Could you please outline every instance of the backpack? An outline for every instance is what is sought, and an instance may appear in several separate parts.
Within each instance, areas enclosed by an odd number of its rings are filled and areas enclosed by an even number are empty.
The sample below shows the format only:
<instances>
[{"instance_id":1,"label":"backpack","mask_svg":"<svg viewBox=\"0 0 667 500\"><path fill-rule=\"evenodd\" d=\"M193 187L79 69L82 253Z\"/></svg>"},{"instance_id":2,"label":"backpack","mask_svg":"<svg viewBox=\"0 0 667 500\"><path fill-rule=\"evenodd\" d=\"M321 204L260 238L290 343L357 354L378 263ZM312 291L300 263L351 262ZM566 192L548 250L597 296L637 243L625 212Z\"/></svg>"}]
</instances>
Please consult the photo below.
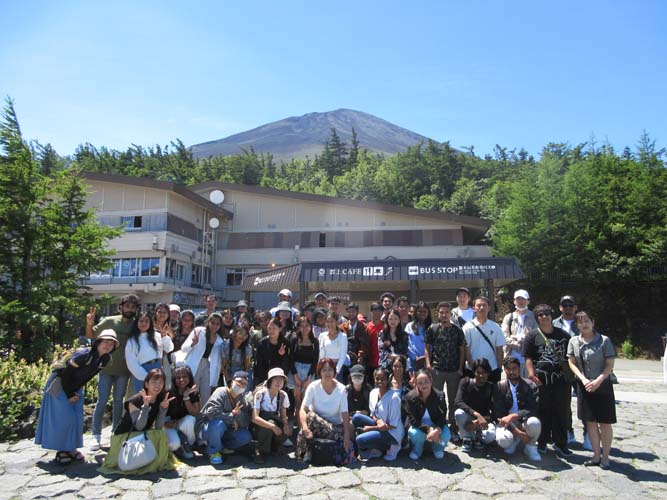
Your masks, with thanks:
<instances>
[{"instance_id":1,"label":"backpack","mask_svg":"<svg viewBox=\"0 0 667 500\"><path fill-rule=\"evenodd\" d=\"M59 356L51 365L51 371L59 372L64 369L68 366L70 361L75 354L83 348L71 347L72 348L65 349ZM93 350L91 347L83 363L78 366L88 366L92 362L93 354Z\"/></svg>"}]
</instances>

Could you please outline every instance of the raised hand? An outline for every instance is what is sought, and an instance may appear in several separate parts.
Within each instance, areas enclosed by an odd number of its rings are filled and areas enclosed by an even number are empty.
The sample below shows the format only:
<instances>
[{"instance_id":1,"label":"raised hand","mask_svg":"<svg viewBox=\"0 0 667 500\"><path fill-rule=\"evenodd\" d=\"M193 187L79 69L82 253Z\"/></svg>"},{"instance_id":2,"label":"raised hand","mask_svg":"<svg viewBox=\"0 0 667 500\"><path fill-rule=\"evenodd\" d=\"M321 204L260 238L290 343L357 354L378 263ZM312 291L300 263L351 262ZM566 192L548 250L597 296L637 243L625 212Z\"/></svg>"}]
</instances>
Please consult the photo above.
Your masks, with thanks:
<instances>
[{"instance_id":1,"label":"raised hand","mask_svg":"<svg viewBox=\"0 0 667 500\"><path fill-rule=\"evenodd\" d=\"M184 399L187 398L193 393L197 392L197 385L195 384L193 384L193 386L185 390L183 395Z\"/></svg>"},{"instance_id":2,"label":"raised hand","mask_svg":"<svg viewBox=\"0 0 667 500\"><path fill-rule=\"evenodd\" d=\"M160 407L163 409L167 409L169 406L170 402L177 398L174 396L170 398L166 398L160 403Z\"/></svg>"},{"instance_id":3,"label":"raised hand","mask_svg":"<svg viewBox=\"0 0 667 500\"><path fill-rule=\"evenodd\" d=\"M87 325L93 326L95 324L96 312L96 307L92 305L89 309L89 311L86 315L86 321Z\"/></svg>"},{"instance_id":4,"label":"raised hand","mask_svg":"<svg viewBox=\"0 0 667 500\"><path fill-rule=\"evenodd\" d=\"M235 417L239 415L241 411L241 401L239 401L231 412L234 417L235 415Z\"/></svg>"},{"instance_id":5,"label":"raised hand","mask_svg":"<svg viewBox=\"0 0 667 500\"><path fill-rule=\"evenodd\" d=\"M191 344L193 347L198 344L200 332L199 331L195 331L197 332L194 332L192 342Z\"/></svg>"},{"instance_id":6,"label":"raised hand","mask_svg":"<svg viewBox=\"0 0 667 500\"><path fill-rule=\"evenodd\" d=\"M282 356L285 354L286 350L286 345L283 343L282 343L278 351L278 353L281 357Z\"/></svg>"},{"instance_id":7,"label":"raised hand","mask_svg":"<svg viewBox=\"0 0 667 500\"><path fill-rule=\"evenodd\" d=\"M151 402L151 396L148 395L144 389L142 389L139 393L143 400L143 406L149 406Z\"/></svg>"}]
</instances>

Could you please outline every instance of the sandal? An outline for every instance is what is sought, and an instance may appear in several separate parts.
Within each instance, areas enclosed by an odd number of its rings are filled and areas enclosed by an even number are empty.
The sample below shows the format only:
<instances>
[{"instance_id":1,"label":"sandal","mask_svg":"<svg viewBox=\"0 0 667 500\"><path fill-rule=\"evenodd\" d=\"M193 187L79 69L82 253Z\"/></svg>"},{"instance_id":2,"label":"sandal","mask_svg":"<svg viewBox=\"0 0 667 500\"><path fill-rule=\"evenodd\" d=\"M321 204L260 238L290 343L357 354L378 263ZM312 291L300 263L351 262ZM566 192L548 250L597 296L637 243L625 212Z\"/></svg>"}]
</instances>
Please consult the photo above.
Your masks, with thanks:
<instances>
[{"instance_id":1,"label":"sandal","mask_svg":"<svg viewBox=\"0 0 667 500\"><path fill-rule=\"evenodd\" d=\"M70 452L68 453L71 459L75 461L83 461L85 460L85 456L78 450L73 451L75 452Z\"/></svg>"},{"instance_id":2,"label":"sandal","mask_svg":"<svg viewBox=\"0 0 667 500\"><path fill-rule=\"evenodd\" d=\"M69 452L63 451L58 451L56 454L54 461L59 464L62 465L70 464L71 463L73 459Z\"/></svg>"}]
</instances>

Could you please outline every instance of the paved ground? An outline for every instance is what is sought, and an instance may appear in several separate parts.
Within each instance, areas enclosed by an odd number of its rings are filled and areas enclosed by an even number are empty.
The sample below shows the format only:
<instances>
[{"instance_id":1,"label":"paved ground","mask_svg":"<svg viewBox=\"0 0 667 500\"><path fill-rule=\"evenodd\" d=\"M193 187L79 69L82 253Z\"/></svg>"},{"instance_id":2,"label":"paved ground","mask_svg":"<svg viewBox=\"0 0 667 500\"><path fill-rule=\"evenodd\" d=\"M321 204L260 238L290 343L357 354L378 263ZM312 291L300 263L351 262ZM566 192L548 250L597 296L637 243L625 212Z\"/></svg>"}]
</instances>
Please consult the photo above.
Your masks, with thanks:
<instances>
[{"instance_id":1,"label":"paved ground","mask_svg":"<svg viewBox=\"0 0 667 500\"><path fill-rule=\"evenodd\" d=\"M662 384L662 368L659 362L619 361L616 371L621 383L617 388L619 422L615 427L612 471L604 471L598 468L586 468L581 465L591 454L578 447L574 448L575 455L567 461L560 460L550 451L537 467L516 456L508 460L496 448L469 456L450 444L445 460L437 461L429 457L413 463L403 455L390 466L378 460L346 467L307 467L287 457L278 457L265 467L259 467L240 457L228 457L224 465L212 467L202 458L181 466L178 471L137 478L98 475L96 469L103 454L90 455L85 463L64 467L52 464L53 453L47 453L26 440L12 445L0 444L0 499L33 499L37 498L88 499L116 498L126 500L154 499L173 497L186 500L223 498L227 500L299 498L303 500L414 499L436 500L452 497L462 500L491 497L498 499L578 498L583 499L616 497L616 499L667 498L667 386Z\"/></svg>"}]
</instances>

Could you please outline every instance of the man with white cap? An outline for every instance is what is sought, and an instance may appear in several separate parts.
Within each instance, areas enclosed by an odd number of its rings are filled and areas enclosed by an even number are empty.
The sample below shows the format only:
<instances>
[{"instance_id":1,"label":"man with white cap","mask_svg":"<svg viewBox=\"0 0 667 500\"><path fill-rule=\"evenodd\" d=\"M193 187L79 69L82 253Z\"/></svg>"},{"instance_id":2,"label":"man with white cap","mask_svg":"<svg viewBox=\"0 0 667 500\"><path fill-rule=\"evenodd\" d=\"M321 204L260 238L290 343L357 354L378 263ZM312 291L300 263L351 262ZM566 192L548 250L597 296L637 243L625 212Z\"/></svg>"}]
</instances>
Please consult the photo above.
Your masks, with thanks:
<instances>
[{"instance_id":1,"label":"man with white cap","mask_svg":"<svg viewBox=\"0 0 667 500\"><path fill-rule=\"evenodd\" d=\"M291 304L292 296L293 296L292 292L288 289L282 289L278 294L278 305L270 310L271 317L274 317L278 311L279 307L282 302L287 302ZM291 306L290 307L292 312L292 316L294 320L300 313L299 310Z\"/></svg>"},{"instance_id":2,"label":"man with white cap","mask_svg":"<svg viewBox=\"0 0 667 500\"><path fill-rule=\"evenodd\" d=\"M530 301L530 297L527 291L523 289L515 290L514 297L515 311L507 314L503 319L501 328L506 339L506 343L505 352L506 356L512 356L519 360L521 367L521 375L526 377L525 359L522 354L523 339L528 332L539 327L532 311L527 308Z\"/></svg>"}]
</instances>

